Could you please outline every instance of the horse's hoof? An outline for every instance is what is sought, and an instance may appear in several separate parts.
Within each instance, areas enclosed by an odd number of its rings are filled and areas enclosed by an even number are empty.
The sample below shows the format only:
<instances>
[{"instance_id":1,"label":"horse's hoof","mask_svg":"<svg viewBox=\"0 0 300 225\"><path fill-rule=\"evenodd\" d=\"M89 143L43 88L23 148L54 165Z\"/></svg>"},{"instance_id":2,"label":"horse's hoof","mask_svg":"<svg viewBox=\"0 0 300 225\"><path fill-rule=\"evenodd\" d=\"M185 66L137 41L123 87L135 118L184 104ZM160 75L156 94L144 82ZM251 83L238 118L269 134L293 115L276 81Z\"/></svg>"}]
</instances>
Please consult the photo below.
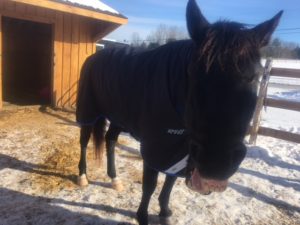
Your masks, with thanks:
<instances>
[{"instance_id":1,"label":"horse's hoof","mask_svg":"<svg viewBox=\"0 0 300 225\"><path fill-rule=\"evenodd\" d=\"M77 184L81 187L89 186L88 185L89 183L86 175L84 174L80 176L78 176L77 180Z\"/></svg>"},{"instance_id":2,"label":"horse's hoof","mask_svg":"<svg viewBox=\"0 0 300 225\"><path fill-rule=\"evenodd\" d=\"M115 178L111 180L113 181L112 182L111 185L112 183L112 188L119 192L122 192L124 189L123 185L121 181L122 180L120 180L116 178Z\"/></svg>"},{"instance_id":3,"label":"horse's hoof","mask_svg":"<svg viewBox=\"0 0 300 225\"><path fill-rule=\"evenodd\" d=\"M171 217L173 213L172 214L172 210L168 209L164 209L166 210L161 210L159 214L159 217L162 218L167 218Z\"/></svg>"},{"instance_id":4,"label":"horse's hoof","mask_svg":"<svg viewBox=\"0 0 300 225\"><path fill-rule=\"evenodd\" d=\"M138 210L136 215L136 219L137 219L139 225L148 225L148 214L142 211Z\"/></svg>"}]
</instances>

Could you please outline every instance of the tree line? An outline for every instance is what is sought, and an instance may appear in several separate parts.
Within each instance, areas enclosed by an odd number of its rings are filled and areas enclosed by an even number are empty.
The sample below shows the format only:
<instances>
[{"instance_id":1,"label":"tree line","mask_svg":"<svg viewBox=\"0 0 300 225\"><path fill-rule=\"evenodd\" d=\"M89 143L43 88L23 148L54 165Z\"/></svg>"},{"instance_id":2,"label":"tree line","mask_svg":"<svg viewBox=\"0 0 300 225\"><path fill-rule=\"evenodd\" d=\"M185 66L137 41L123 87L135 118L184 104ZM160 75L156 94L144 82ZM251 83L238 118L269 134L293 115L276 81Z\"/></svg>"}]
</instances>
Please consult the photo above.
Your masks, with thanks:
<instances>
[{"instance_id":1,"label":"tree line","mask_svg":"<svg viewBox=\"0 0 300 225\"><path fill-rule=\"evenodd\" d=\"M177 26L168 26L164 24L161 24L147 36L146 39L142 39L139 34L139 33L135 32L132 34L131 41L131 45L136 48L143 49L152 49L173 41L187 39L188 37L187 33L185 29Z\"/></svg>"},{"instance_id":2,"label":"tree line","mask_svg":"<svg viewBox=\"0 0 300 225\"><path fill-rule=\"evenodd\" d=\"M268 46L264 47L261 51L263 57L281 58L292 59L300 59L300 46L295 43L287 42L283 41L278 38L276 38L272 40L272 41Z\"/></svg>"},{"instance_id":3,"label":"tree line","mask_svg":"<svg viewBox=\"0 0 300 225\"><path fill-rule=\"evenodd\" d=\"M170 26L163 24L161 24L147 36L146 39L142 39L137 32L133 33L131 39L131 46L142 50L151 49L155 48L167 43L177 40L181 40L189 38L187 33L185 29L177 26ZM300 48L299 44L284 41L278 38L274 38L270 43L270 44L262 49L261 52L262 57L282 58L291 59L300 59Z\"/></svg>"}]
</instances>

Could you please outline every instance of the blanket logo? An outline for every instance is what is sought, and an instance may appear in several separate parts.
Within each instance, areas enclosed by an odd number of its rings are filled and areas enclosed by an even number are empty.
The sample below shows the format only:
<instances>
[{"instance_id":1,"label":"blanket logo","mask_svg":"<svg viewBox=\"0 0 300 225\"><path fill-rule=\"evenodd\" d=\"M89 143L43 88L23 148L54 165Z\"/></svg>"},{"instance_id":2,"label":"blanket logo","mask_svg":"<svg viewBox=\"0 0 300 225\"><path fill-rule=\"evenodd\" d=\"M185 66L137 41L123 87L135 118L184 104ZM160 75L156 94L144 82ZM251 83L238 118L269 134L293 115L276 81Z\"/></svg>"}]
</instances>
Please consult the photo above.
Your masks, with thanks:
<instances>
[{"instance_id":1,"label":"blanket logo","mask_svg":"<svg viewBox=\"0 0 300 225\"><path fill-rule=\"evenodd\" d=\"M183 135L185 131L185 129L168 129L167 132L168 134L175 135Z\"/></svg>"}]
</instances>

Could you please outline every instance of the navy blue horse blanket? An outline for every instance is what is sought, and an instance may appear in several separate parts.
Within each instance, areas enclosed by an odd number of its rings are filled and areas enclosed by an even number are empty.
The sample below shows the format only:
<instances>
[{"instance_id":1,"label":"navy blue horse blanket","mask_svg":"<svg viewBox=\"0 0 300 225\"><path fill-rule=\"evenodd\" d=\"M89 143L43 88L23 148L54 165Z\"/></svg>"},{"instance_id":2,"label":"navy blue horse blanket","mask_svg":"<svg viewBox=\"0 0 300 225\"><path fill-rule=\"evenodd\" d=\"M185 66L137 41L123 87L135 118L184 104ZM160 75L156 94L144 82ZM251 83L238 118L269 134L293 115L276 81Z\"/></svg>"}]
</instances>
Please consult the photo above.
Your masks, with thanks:
<instances>
[{"instance_id":1,"label":"navy blue horse blanket","mask_svg":"<svg viewBox=\"0 0 300 225\"><path fill-rule=\"evenodd\" d=\"M142 52L136 52L132 48L112 49L105 49L98 52L88 58L83 67L79 84L79 88L77 102L77 122L81 125L93 125L99 117L104 117L109 119L113 123L123 128L132 134L136 138L141 141L141 154L146 163L151 167L157 170L171 174L177 173L179 168L174 168L174 164L179 162L186 161L188 155L187 138L183 123L183 116L185 105L188 70L188 63L192 56L193 42L189 40L171 43L153 50ZM169 167L173 167L170 172Z\"/></svg>"}]
</instances>

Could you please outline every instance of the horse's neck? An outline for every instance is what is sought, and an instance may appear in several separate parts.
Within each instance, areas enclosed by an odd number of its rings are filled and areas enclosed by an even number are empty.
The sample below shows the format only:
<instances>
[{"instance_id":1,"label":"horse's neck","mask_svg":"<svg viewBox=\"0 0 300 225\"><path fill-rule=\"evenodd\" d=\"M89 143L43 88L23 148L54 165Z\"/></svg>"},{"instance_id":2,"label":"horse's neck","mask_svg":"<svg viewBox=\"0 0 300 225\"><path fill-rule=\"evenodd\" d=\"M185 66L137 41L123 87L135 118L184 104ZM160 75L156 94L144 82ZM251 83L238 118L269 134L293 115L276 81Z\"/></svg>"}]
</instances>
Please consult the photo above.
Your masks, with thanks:
<instances>
[{"instance_id":1,"label":"horse's neck","mask_svg":"<svg viewBox=\"0 0 300 225\"><path fill-rule=\"evenodd\" d=\"M169 61L170 62L169 77L169 89L171 101L176 111L183 120L183 116L185 109L185 104L187 96L188 72L188 66L193 54L193 43L190 41L180 41L182 42L175 43L172 50Z\"/></svg>"}]
</instances>

